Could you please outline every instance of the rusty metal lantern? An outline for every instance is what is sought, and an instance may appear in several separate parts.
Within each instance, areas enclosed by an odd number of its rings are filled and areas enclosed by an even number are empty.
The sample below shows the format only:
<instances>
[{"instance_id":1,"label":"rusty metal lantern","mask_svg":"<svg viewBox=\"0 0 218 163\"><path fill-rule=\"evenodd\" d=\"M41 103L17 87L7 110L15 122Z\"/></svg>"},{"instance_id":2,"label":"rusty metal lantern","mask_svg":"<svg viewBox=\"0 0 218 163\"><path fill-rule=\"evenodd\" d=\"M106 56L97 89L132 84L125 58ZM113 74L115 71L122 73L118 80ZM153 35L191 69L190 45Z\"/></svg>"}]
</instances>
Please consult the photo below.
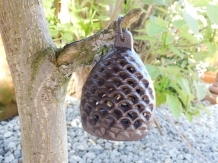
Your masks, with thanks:
<instances>
[{"instance_id":1,"label":"rusty metal lantern","mask_svg":"<svg viewBox=\"0 0 218 163\"><path fill-rule=\"evenodd\" d=\"M133 49L133 41L131 33L127 30L122 30L121 25L121 17L118 17L118 26L119 32L116 37L115 41L114 48L101 58L91 71L83 88L82 93L80 110L82 122L84 130L93 135L104 139L122 141L128 141L139 140L147 135L153 122L155 109L155 94L152 81L144 65L140 58Z\"/></svg>"}]
</instances>

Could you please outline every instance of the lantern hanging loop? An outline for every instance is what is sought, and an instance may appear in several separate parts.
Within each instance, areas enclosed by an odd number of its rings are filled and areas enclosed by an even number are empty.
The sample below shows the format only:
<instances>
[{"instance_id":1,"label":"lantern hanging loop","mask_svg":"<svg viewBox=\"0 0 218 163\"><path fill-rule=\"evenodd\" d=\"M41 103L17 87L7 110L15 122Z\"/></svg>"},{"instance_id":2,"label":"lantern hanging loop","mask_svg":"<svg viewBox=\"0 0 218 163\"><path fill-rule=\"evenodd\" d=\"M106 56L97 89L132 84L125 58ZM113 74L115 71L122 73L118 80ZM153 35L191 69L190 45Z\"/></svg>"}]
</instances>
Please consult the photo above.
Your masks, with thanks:
<instances>
[{"instance_id":1,"label":"lantern hanging loop","mask_svg":"<svg viewBox=\"0 0 218 163\"><path fill-rule=\"evenodd\" d=\"M122 16L118 16L118 29L120 36L121 41L123 42L125 39L124 35L123 37L122 24L121 26L121 21L123 17Z\"/></svg>"}]
</instances>

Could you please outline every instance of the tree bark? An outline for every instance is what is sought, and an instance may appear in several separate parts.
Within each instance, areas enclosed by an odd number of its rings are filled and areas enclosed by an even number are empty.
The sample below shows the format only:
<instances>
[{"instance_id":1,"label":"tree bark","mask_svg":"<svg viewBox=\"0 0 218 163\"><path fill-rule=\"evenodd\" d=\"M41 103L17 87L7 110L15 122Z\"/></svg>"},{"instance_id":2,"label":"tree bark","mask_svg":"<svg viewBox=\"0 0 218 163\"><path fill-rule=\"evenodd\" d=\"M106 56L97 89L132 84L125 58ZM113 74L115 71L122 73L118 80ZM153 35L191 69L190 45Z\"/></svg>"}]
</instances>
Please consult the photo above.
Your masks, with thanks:
<instances>
[{"instance_id":1,"label":"tree bark","mask_svg":"<svg viewBox=\"0 0 218 163\"><path fill-rule=\"evenodd\" d=\"M8 61L15 87L21 130L21 143L23 154L23 159L25 163L40 162L51 163L60 162L67 163L67 135L65 115L65 110L63 106L65 95L67 80L57 69L54 63L52 63L55 58L55 53L56 49L49 32L44 13L42 2L37 0L0 0L0 27Z\"/></svg>"},{"instance_id":2,"label":"tree bark","mask_svg":"<svg viewBox=\"0 0 218 163\"><path fill-rule=\"evenodd\" d=\"M74 43L68 44L62 49L58 50L54 44L50 35L44 13L42 0L0 0L0 28L8 62L14 83L19 115L21 130L21 143L24 163L68 163L67 148L67 135L65 114L64 101L68 82L73 71L85 64L90 64L97 53L102 53L110 48L114 41L116 26L114 22L105 30L95 35ZM126 27L138 19L142 12L140 9L135 9L125 16L122 22L123 27ZM110 44L109 47L104 45Z\"/></svg>"}]
</instances>

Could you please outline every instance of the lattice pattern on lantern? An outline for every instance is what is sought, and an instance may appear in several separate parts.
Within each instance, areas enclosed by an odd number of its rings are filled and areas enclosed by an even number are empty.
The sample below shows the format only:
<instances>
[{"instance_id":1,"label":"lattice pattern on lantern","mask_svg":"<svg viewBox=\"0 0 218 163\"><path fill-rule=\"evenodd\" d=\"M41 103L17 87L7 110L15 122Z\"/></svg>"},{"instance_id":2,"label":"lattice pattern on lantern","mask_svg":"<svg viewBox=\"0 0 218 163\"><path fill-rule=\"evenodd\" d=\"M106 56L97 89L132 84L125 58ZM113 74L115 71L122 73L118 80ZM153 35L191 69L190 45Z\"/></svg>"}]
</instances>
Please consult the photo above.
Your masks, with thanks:
<instances>
[{"instance_id":1,"label":"lattice pattern on lantern","mask_svg":"<svg viewBox=\"0 0 218 163\"><path fill-rule=\"evenodd\" d=\"M117 49L110 52L98 62L91 72L83 88L81 105L80 110L84 129L91 134L99 137L111 140L118 140L125 141L138 140L146 136L150 130L150 126L153 120L153 114L155 106L155 93L153 88L153 84L143 64L137 54L131 50L123 49Z\"/></svg>"}]
</instances>

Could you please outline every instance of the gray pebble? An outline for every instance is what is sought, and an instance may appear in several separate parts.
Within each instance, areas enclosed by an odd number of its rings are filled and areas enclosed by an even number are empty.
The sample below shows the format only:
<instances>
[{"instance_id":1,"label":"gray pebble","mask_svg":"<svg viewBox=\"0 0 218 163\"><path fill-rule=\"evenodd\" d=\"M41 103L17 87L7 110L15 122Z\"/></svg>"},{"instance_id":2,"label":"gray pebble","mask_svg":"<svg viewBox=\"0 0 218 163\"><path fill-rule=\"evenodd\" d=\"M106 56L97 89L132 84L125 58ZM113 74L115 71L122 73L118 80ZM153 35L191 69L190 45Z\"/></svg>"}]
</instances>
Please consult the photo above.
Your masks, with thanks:
<instances>
[{"instance_id":1,"label":"gray pebble","mask_svg":"<svg viewBox=\"0 0 218 163\"><path fill-rule=\"evenodd\" d=\"M184 156L187 161L191 162L192 161L192 157L194 157L190 154L185 154Z\"/></svg>"},{"instance_id":2,"label":"gray pebble","mask_svg":"<svg viewBox=\"0 0 218 163\"><path fill-rule=\"evenodd\" d=\"M15 159L13 154L9 154L11 155L5 157L5 163L8 163L14 160Z\"/></svg>"},{"instance_id":3,"label":"gray pebble","mask_svg":"<svg viewBox=\"0 0 218 163\"><path fill-rule=\"evenodd\" d=\"M104 159L108 157L106 153L101 153L103 154L98 155L98 158Z\"/></svg>"},{"instance_id":4,"label":"gray pebble","mask_svg":"<svg viewBox=\"0 0 218 163\"><path fill-rule=\"evenodd\" d=\"M15 127L14 125L14 131L20 130L20 126L16 125Z\"/></svg>"},{"instance_id":5,"label":"gray pebble","mask_svg":"<svg viewBox=\"0 0 218 163\"><path fill-rule=\"evenodd\" d=\"M16 146L17 145L13 142L9 142L8 146L6 147L9 148L11 150L15 150Z\"/></svg>"},{"instance_id":6,"label":"gray pebble","mask_svg":"<svg viewBox=\"0 0 218 163\"><path fill-rule=\"evenodd\" d=\"M79 151L77 155L81 157L82 157L88 152L84 151Z\"/></svg>"},{"instance_id":7,"label":"gray pebble","mask_svg":"<svg viewBox=\"0 0 218 163\"><path fill-rule=\"evenodd\" d=\"M83 151L88 149L88 146L86 145L80 144L76 147L80 150Z\"/></svg>"},{"instance_id":8,"label":"gray pebble","mask_svg":"<svg viewBox=\"0 0 218 163\"><path fill-rule=\"evenodd\" d=\"M112 145L111 143L107 142L105 144L105 149L111 149Z\"/></svg>"},{"instance_id":9,"label":"gray pebble","mask_svg":"<svg viewBox=\"0 0 218 163\"><path fill-rule=\"evenodd\" d=\"M178 160L183 160L184 158L185 157L181 154L177 155L177 157Z\"/></svg>"},{"instance_id":10,"label":"gray pebble","mask_svg":"<svg viewBox=\"0 0 218 163\"><path fill-rule=\"evenodd\" d=\"M106 163L110 163L110 160L108 159L103 159L103 162Z\"/></svg>"},{"instance_id":11,"label":"gray pebble","mask_svg":"<svg viewBox=\"0 0 218 163\"><path fill-rule=\"evenodd\" d=\"M7 121L2 121L0 122L2 126L3 126L9 123L5 122Z\"/></svg>"},{"instance_id":12,"label":"gray pebble","mask_svg":"<svg viewBox=\"0 0 218 163\"><path fill-rule=\"evenodd\" d=\"M18 163L18 162L17 158L16 160L14 160L11 162L9 163Z\"/></svg>"},{"instance_id":13,"label":"gray pebble","mask_svg":"<svg viewBox=\"0 0 218 163\"><path fill-rule=\"evenodd\" d=\"M173 163L171 159L169 158L167 158L164 163Z\"/></svg>"},{"instance_id":14,"label":"gray pebble","mask_svg":"<svg viewBox=\"0 0 218 163\"><path fill-rule=\"evenodd\" d=\"M70 161L73 161L71 162L76 161L81 161L83 159L80 157L75 155L70 157Z\"/></svg>"},{"instance_id":15,"label":"gray pebble","mask_svg":"<svg viewBox=\"0 0 218 163\"><path fill-rule=\"evenodd\" d=\"M169 154L171 157L175 157L175 152L174 151L176 150L172 149L170 151L169 149Z\"/></svg>"},{"instance_id":16,"label":"gray pebble","mask_svg":"<svg viewBox=\"0 0 218 163\"><path fill-rule=\"evenodd\" d=\"M99 158L95 158L94 160L93 158L93 163L101 163L103 161Z\"/></svg>"},{"instance_id":17,"label":"gray pebble","mask_svg":"<svg viewBox=\"0 0 218 163\"><path fill-rule=\"evenodd\" d=\"M21 157L21 151L20 150L16 150L14 153L14 157L18 159L19 158Z\"/></svg>"},{"instance_id":18,"label":"gray pebble","mask_svg":"<svg viewBox=\"0 0 218 163\"><path fill-rule=\"evenodd\" d=\"M105 141L103 139L99 138L98 140L97 138L97 143L100 144L101 144Z\"/></svg>"},{"instance_id":19,"label":"gray pebble","mask_svg":"<svg viewBox=\"0 0 218 163\"><path fill-rule=\"evenodd\" d=\"M94 159L96 157L95 153L91 152L89 152L85 154L86 157L92 159Z\"/></svg>"},{"instance_id":20,"label":"gray pebble","mask_svg":"<svg viewBox=\"0 0 218 163\"><path fill-rule=\"evenodd\" d=\"M0 154L0 163L4 162L3 161L2 162L3 158Z\"/></svg>"},{"instance_id":21,"label":"gray pebble","mask_svg":"<svg viewBox=\"0 0 218 163\"><path fill-rule=\"evenodd\" d=\"M14 133L9 131L5 133L4 136L6 138L8 138L12 136L13 134Z\"/></svg>"},{"instance_id":22,"label":"gray pebble","mask_svg":"<svg viewBox=\"0 0 218 163\"><path fill-rule=\"evenodd\" d=\"M98 144L94 146L91 146L89 149L89 150L95 152L96 151L103 150L103 148Z\"/></svg>"}]
</instances>

